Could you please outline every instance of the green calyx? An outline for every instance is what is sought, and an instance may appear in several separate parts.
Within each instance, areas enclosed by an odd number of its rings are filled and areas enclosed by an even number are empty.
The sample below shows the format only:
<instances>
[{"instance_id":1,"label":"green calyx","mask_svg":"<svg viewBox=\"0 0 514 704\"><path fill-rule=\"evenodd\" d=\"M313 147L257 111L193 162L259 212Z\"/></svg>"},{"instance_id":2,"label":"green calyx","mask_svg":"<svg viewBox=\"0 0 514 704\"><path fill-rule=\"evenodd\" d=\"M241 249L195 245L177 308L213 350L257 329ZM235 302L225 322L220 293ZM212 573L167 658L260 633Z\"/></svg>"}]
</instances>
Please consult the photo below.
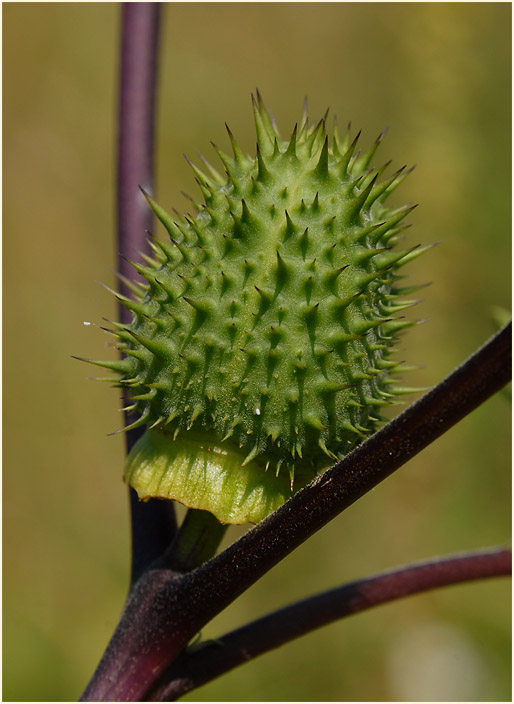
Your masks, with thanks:
<instances>
[{"instance_id":1,"label":"green calyx","mask_svg":"<svg viewBox=\"0 0 514 704\"><path fill-rule=\"evenodd\" d=\"M413 324L403 318L403 310L415 302L403 299L406 289L398 288L398 269L424 249L394 250L396 237L413 206L389 209L384 201L408 173L405 168L388 177L370 164L383 135L365 152L358 152L350 134L327 136L325 120L310 128L306 116L288 140L282 138L260 99L254 105L258 149L253 159L243 154L230 133L233 157L216 149L226 172L222 177L209 164L207 174L192 165L203 199L195 216L175 220L147 195L147 200L171 239L152 243L155 258L134 267L147 281L134 300L123 300L134 316L131 324L114 326L125 359L104 364L119 374L119 384L129 390L138 419L132 426L147 425L149 429L129 457L126 479L142 498L153 496L176 499L191 507L207 509L223 522L258 522L325 467L344 456L378 427L381 407L392 404L400 392L394 376L400 367L390 358L400 331Z\"/></svg>"},{"instance_id":2,"label":"green calyx","mask_svg":"<svg viewBox=\"0 0 514 704\"><path fill-rule=\"evenodd\" d=\"M189 507L211 511L222 523L239 524L248 522L257 523L281 505L293 494L290 479L283 474L276 475L265 471L265 466L256 461L251 461L243 465L244 455L228 441L220 442L213 433L190 430L175 441L165 430L147 430L129 455L125 476L127 483L135 489L142 500L154 497L182 500ZM312 476L296 476L296 489L307 483Z\"/></svg>"}]
</instances>

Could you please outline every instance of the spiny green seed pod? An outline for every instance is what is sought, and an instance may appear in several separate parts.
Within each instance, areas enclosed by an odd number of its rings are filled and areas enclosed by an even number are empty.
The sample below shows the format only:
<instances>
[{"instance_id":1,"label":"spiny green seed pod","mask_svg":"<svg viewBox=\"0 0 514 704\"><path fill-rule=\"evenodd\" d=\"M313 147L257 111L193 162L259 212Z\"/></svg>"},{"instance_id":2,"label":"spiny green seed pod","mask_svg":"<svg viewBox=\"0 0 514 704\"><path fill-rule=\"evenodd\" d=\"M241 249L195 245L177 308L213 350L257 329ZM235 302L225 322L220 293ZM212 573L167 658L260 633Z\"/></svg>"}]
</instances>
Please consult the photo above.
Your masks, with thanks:
<instances>
[{"instance_id":1,"label":"spiny green seed pod","mask_svg":"<svg viewBox=\"0 0 514 704\"><path fill-rule=\"evenodd\" d=\"M382 134L366 153L356 152L357 137L327 137L325 119L311 128L305 115L288 140L282 138L259 97L253 102L258 144L255 159L243 154L229 130L233 157L215 148L226 170L222 177L207 163L207 175L191 163L204 199L195 217L173 218L147 195L149 204L170 235L168 242L153 241L154 259L134 267L148 282L136 300L123 300L134 316L131 324L114 326L125 359L102 364L120 373L119 384L129 390L139 419L129 427L149 426L129 456L125 479L142 498L159 497L175 499L190 507L209 510L223 523L258 522L335 460L340 459L376 429L382 407L392 404L402 391L394 377L400 366L390 358L399 332L412 324L398 314L414 303L402 297L414 289L397 288L398 268L423 250L394 251L396 237L413 205L390 210L383 203L408 173L405 168L383 179L383 169L369 168Z\"/></svg>"}]
</instances>

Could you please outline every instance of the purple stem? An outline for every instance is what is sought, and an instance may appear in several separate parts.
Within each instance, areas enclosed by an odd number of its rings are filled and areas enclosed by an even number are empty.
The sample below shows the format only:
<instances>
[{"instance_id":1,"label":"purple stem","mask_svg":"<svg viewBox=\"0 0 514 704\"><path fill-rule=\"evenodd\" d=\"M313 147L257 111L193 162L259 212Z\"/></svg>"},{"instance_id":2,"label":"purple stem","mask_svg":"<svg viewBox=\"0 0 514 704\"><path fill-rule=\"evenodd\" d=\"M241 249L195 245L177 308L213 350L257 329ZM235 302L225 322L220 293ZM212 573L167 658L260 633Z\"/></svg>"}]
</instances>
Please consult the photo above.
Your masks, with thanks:
<instances>
[{"instance_id":1,"label":"purple stem","mask_svg":"<svg viewBox=\"0 0 514 704\"><path fill-rule=\"evenodd\" d=\"M118 169L117 209L118 225L118 272L127 279L137 279L138 275L125 257L134 260L139 259L139 253L148 249L145 231L152 228L152 212L139 189L139 185L153 193L155 111L157 62L159 31L160 3L122 3L122 31L119 104ZM161 502L154 500L144 503L139 501L134 491L130 490L132 545L132 583L140 576L146 567L164 551L169 544L176 530L173 502ZM138 429L126 432L127 454L142 432ZM131 322L131 313L126 307L119 304L119 319L126 324ZM121 279L119 292L128 296L130 292ZM127 426L133 419L126 414L125 418Z\"/></svg>"},{"instance_id":2,"label":"purple stem","mask_svg":"<svg viewBox=\"0 0 514 704\"><path fill-rule=\"evenodd\" d=\"M174 701L190 691L210 681L248 661L323 626L342 618L384 603L429 590L466 581L510 575L512 568L512 555L510 550L497 548L472 553L447 557L401 568L350 583L297 602L267 615L202 646L198 649L180 656L163 679L167 683L153 691L149 700L154 701Z\"/></svg>"},{"instance_id":3,"label":"purple stem","mask_svg":"<svg viewBox=\"0 0 514 704\"><path fill-rule=\"evenodd\" d=\"M136 272L120 254L133 260L139 259L139 253L148 249L145 233L152 225L152 212L139 189L139 184L153 194L155 105L156 101L156 82L160 3L123 3L121 7L122 17L122 30L119 108L117 217L118 221L118 265L120 273L130 279L135 278ZM128 309L120 305L119 314L122 322L130 323L132 314ZM126 296L130 293L122 282L120 291Z\"/></svg>"},{"instance_id":4,"label":"purple stem","mask_svg":"<svg viewBox=\"0 0 514 704\"><path fill-rule=\"evenodd\" d=\"M376 433L339 463L318 477L267 518L221 553L194 571L178 577L163 563L157 563L138 580L129 597L118 627L91 682L84 693L83 701L141 701L197 632L264 574L329 521L382 481L505 385L511 379L511 327L510 323L433 389Z\"/></svg>"}]
</instances>

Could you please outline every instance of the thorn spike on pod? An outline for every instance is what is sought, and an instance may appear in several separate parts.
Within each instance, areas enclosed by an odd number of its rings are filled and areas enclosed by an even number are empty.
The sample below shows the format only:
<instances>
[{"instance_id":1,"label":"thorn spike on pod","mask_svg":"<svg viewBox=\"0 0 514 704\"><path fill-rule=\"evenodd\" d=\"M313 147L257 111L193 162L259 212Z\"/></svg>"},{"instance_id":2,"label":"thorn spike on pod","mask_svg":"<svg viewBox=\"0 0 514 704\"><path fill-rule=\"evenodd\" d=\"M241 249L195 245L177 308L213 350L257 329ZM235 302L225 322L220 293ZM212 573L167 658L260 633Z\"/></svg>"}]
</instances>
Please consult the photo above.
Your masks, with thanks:
<instances>
[{"instance_id":1,"label":"thorn spike on pod","mask_svg":"<svg viewBox=\"0 0 514 704\"><path fill-rule=\"evenodd\" d=\"M281 290L283 286L291 277L292 273L291 266L285 262L278 249L276 253L277 261L277 271L276 275L278 288Z\"/></svg>"},{"instance_id":2,"label":"thorn spike on pod","mask_svg":"<svg viewBox=\"0 0 514 704\"><path fill-rule=\"evenodd\" d=\"M408 250L398 261L402 266L416 258L425 252L431 249L439 244L438 242L423 246L417 245Z\"/></svg>"},{"instance_id":3,"label":"thorn spike on pod","mask_svg":"<svg viewBox=\"0 0 514 704\"><path fill-rule=\"evenodd\" d=\"M183 258L186 262L190 262L191 260L190 252L188 250L183 244L172 238L170 238L172 243L177 249L179 251Z\"/></svg>"},{"instance_id":4,"label":"thorn spike on pod","mask_svg":"<svg viewBox=\"0 0 514 704\"><path fill-rule=\"evenodd\" d=\"M276 158L281 154L277 139L275 136L274 140L273 153L272 151L271 159L275 159Z\"/></svg>"},{"instance_id":5,"label":"thorn spike on pod","mask_svg":"<svg viewBox=\"0 0 514 704\"><path fill-rule=\"evenodd\" d=\"M270 172L266 166L260 148L259 143L257 143L257 147L256 152L258 168L257 180L263 183L267 183L271 180L271 176Z\"/></svg>"},{"instance_id":6,"label":"thorn spike on pod","mask_svg":"<svg viewBox=\"0 0 514 704\"><path fill-rule=\"evenodd\" d=\"M245 224L249 224L252 220L252 216L249 208L244 198L242 200L242 207L241 222Z\"/></svg>"},{"instance_id":7,"label":"thorn spike on pod","mask_svg":"<svg viewBox=\"0 0 514 704\"><path fill-rule=\"evenodd\" d=\"M119 257L125 261L131 266L135 269L135 271L148 281L153 281L154 276L153 275L154 271L151 269L135 262L131 260L123 254L119 252Z\"/></svg>"},{"instance_id":8,"label":"thorn spike on pod","mask_svg":"<svg viewBox=\"0 0 514 704\"><path fill-rule=\"evenodd\" d=\"M305 321L311 343L312 344L314 343L315 333L317 325L318 314L319 308L319 302L314 305L310 304L305 307L303 316Z\"/></svg>"},{"instance_id":9,"label":"thorn spike on pod","mask_svg":"<svg viewBox=\"0 0 514 704\"><path fill-rule=\"evenodd\" d=\"M177 292L171 287L166 283L161 280L156 278L155 281L158 286L169 296L171 300L175 300L177 296Z\"/></svg>"},{"instance_id":10,"label":"thorn spike on pod","mask_svg":"<svg viewBox=\"0 0 514 704\"><path fill-rule=\"evenodd\" d=\"M342 272L346 270L351 265L344 265L344 266L328 271L324 275L324 283L331 292L335 295L337 295L337 283L338 279Z\"/></svg>"},{"instance_id":11,"label":"thorn spike on pod","mask_svg":"<svg viewBox=\"0 0 514 704\"><path fill-rule=\"evenodd\" d=\"M168 425L170 423L179 415L179 411L177 409L173 409L175 410L172 410L168 417L166 419L164 423L164 425Z\"/></svg>"},{"instance_id":12,"label":"thorn spike on pod","mask_svg":"<svg viewBox=\"0 0 514 704\"><path fill-rule=\"evenodd\" d=\"M353 156L350 162L349 166L350 170L354 171L355 164L361 152L360 148ZM361 178L364 178L367 174L366 173L362 174Z\"/></svg>"},{"instance_id":13,"label":"thorn spike on pod","mask_svg":"<svg viewBox=\"0 0 514 704\"><path fill-rule=\"evenodd\" d=\"M338 145L341 156L346 152L350 145L351 126L351 121L349 121L346 128L345 132L342 138L339 137L339 134L337 135L338 139Z\"/></svg>"},{"instance_id":14,"label":"thorn spike on pod","mask_svg":"<svg viewBox=\"0 0 514 704\"><path fill-rule=\"evenodd\" d=\"M215 151L217 155L223 164L227 173L229 175L233 167L233 159L219 148L212 140L211 145ZM221 175L220 178L221 180Z\"/></svg>"},{"instance_id":15,"label":"thorn spike on pod","mask_svg":"<svg viewBox=\"0 0 514 704\"><path fill-rule=\"evenodd\" d=\"M393 181L399 176L407 169L407 165L404 165L392 174L390 181L392 182Z\"/></svg>"},{"instance_id":16,"label":"thorn spike on pod","mask_svg":"<svg viewBox=\"0 0 514 704\"><path fill-rule=\"evenodd\" d=\"M414 167L408 168L405 166L400 169L386 182L385 181L385 186L382 191L385 195L384 198L394 191L408 176L414 169Z\"/></svg>"},{"instance_id":17,"label":"thorn spike on pod","mask_svg":"<svg viewBox=\"0 0 514 704\"><path fill-rule=\"evenodd\" d=\"M206 184L202 182L199 178L195 176L195 181L198 185L201 190L205 200L207 204L208 203L210 202L213 196L213 192L211 188Z\"/></svg>"},{"instance_id":18,"label":"thorn spike on pod","mask_svg":"<svg viewBox=\"0 0 514 704\"><path fill-rule=\"evenodd\" d=\"M231 209L229 214L233 221L234 228L232 234L232 239L238 239L243 238L245 234L245 230L242 223L241 218L236 215ZM228 237L225 234L224 237ZM229 242L232 240L228 240Z\"/></svg>"},{"instance_id":19,"label":"thorn spike on pod","mask_svg":"<svg viewBox=\"0 0 514 704\"><path fill-rule=\"evenodd\" d=\"M139 419L125 427L109 433L108 432L107 436L112 436L120 433L129 431L145 425L148 418L150 414L149 408L147 407Z\"/></svg>"},{"instance_id":20,"label":"thorn spike on pod","mask_svg":"<svg viewBox=\"0 0 514 704\"><path fill-rule=\"evenodd\" d=\"M376 152L379 146L386 134L389 128L387 125L378 136L377 138L370 148L370 149L363 153L359 156L355 163L355 168L358 170L364 170L368 167Z\"/></svg>"},{"instance_id":21,"label":"thorn spike on pod","mask_svg":"<svg viewBox=\"0 0 514 704\"><path fill-rule=\"evenodd\" d=\"M257 104L254 96L252 93L252 100L255 125L258 143L264 155L268 155L272 153L273 147L273 141L267 129L263 118L262 111Z\"/></svg>"},{"instance_id":22,"label":"thorn spike on pod","mask_svg":"<svg viewBox=\"0 0 514 704\"><path fill-rule=\"evenodd\" d=\"M277 124L273 114L271 110L266 111L269 116L270 122L273 130L276 135L279 135L279 132ZM276 136L275 139L276 141Z\"/></svg>"},{"instance_id":23,"label":"thorn spike on pod","mask_svg":"<svg viewBox=\"0 0 514 704\"><path fill-rule=\"evenodd\" d=\"M200 158L211 174L215 181L219 185L225 185L225 180L222 176L201 152L197 152Z\"/></svg>"},{"instance_id":24,"label":"thorn spike on pod","mask_svg":"<svg viewBox=\"0 0 514 704\"><path fill-rule=\"evenodd\" d=\"M148 193L140 186L139 187L146 199L155 215L172 237L176 237L178 233L175 223L167 211L154 201Z\"/></svg>"},{"instance_id":25,"label":"thorn spike on pod","mask_svg":"<svg viewBox=\"0 0 514 704\"><path fill-rule=\"evenodd\" d=\"M115 277L125 285L129 291L133 294L139 299L144 295L144 291L148 289L148 285L141 282L133 281L125 276L119 272L114 271L113 273Z\"/></svg>"},{"instance_id":26,"label":"thorn spike on pod","mask_svg":"<svg viewBox=\"0 0 514 704\"><path fill-rule=\"evenodd\" d=\"M309 229L307 226L305 230L302 234L299 241L301 254L304 261L305 260L309 245Z\"/></svg>"},{"instance_id":27,"label":"thorn spike on pod","mask_svg":"<svg viewBox=\"0 0 514 704\"><path fill-rule=\"evenodd\" d=\"M183 296L182 299L190 306L200 313L207 315L211 312L211 307L210 303L206 300L194 300L189 297Z\"/></svg>"},{"instance_id":28,"label":"thorn spike on pod","mask_svg":"<svg viewBox=\"0 0 514 704\"><path fill-rule=\"evenodd\" d=\"M198 179L212 189L216 189L218 184L214 181L196 166L186 154L183 154L184 158L191 168Z\"/></svg>"},{"instance_id":29,"label":"thorn spike on pod","mask_svg":"<svg viewBox=\"0 0 514 704\"><path fill-rule=\"evenodd\" d=\"M259 448L258 444L255 444L251 450L245 458L242 463L242 466L245 466L255 458L259 452Z\"/></svg>"},{"instance_id":30,"label":"thorn spike on pod","mask_svg":"<svg viewBox=\"0 0 514 704\"><path fill-rule=\"evenodd\" d=\"M130 372L131 366L127 359L121 360L110 361L108 360L94 360L87 358L71 355L72 358L79 361L83 361L98 366L115 371L121 374L126 374L129 370Z\"/></svg>"},{"instance_id":31,"label":"thorn spike on pod","mask_svg":"<svg viewBox=\"0 0 514 704\"><path fill-rule=\"evenodd\" d=\"M224 123L230 140L235 162L238 164L240 164L247 160L246 159L244 154L238 145L233 134L230 129L227 123Z\"/></svg>"},{"instance_id":32,"label":"thorn spike on pod","mask_svg":"<svg viewBox=\"0 0 514 704\"><path fill-rule=\"evenodd\" d=\"M381 131L376 140L375 143L378 147L383 140L389 129L389 125L386 125L382 131Z\"/></svg>"},{"instance_id":33,"label":"thorn spike on pod","mask_svg":"<svg viewBox=\"0 0 514 704\"><path fill-rule=\"evenodd\" d=\"M328 140L328 136L326 136L321 152L319 160L315 168L314 172L318 178L323 180L327 179L329 174L328 161L329 153Z\"/></svg>"},{"instance_id":34,"label":"thorn spike on pod","mask_svg":"<svg viewBox=\"0 0 514 704\"><path fill-rule=\"evenodd\" d=\"M104 326L99 326L101 330L106 332L111 335L118 337L122 336L121 335L120 331L111 329ZM72 355L73 358L79 359L83 361L87 361L84 359L86 358L76 357Z\"/></svg>"},{"instance_id":35,"label":"thorn spike on pod","mask_svg":"<svg viewBox=\"0 0 514 704\"><path fill-rule=\"evenodd\" d=\"M251 274L254 272L255 268L255 264L251 261L245 258L244 263L244 268L243 289L245 288L248 280Z\"/></svg>"},{"instance_id":36,"label":"thorn spike on pod","mask_svg":"<svg viewBox=\"0 0 514 704\"><path fill-rule=\"evenodd\" d=\"M139 317L143 317L147 311L147 306L143 304L134 301L115 292L116 299L125 307Z\"/></svg>"},{"instance_id":37,"label":"thorn spike on pod","mask_svg":"<svg viewBox=\"0 0 514 704\"><path fill-rule=\"evenodd\" d=\"M374 177L371 181L362 191L362 192L355 197L351 205L351 211L353 216L360 212L365 205L374 187L378 177L376 173Z\"/></svg>"},{"instance_id":38,"label":"thorn spike on pod","mask_svg":"<svg viewBox=\"0 0 514 704\"><path fill-rule=\"evenodd\" d=\"M375 173L373 177L369 183L364 190L363 193L366 192L368 197L369 196L375 186L376 183L378 179L378 173Z\"/></svg>"},{"instance_id":39,"label":"thorn spike on pod","mask_svg":"<svg viewBox=\"0 0 514 704\"><path fill-rule=\"evenodd\" d=\"M202 205L199 201L195 200L194 198L184 191L181 191L181 195L182 195L191 202L196 209L199 210L201 209Z\"/></svg>"},{"instance_id":40,"label":"thorn spike on pod","mask_svg":"<svg viewBox=\"0 0 514 704\"><path fill-rule=\"evenodd\" d=\"M160 416L156 421L149 426L149 428L150 430L155 428L156 427L161 424L165 417L164 416Z\"/></svg>"},{"instance_id":41,"label":"thorn spike on pod","mask_svg":"<svg viewBox=\"0 0 514 704\"><path fill-rule=\"evenodd\" d=\"M313 414L309 414L304 417L304 423L312 429L318 431L323 431L323 424L319 416Z\"/></svg>"},{"instance_id":42,"label":"thorn spike on pod","mask_svg":"<svg viewBox=\"0 0 514 704\"><path fill-rule=\"evenodd\" d=\"M361 134L361 131L359 131L353 141L348 148L342 157L337 166L339 171L340 176L343 178L349 175L349 164L351 160L355 150L356 146Z\"/></svg>"},{"instance_id":43,"label":"thorn spike on pod","mask_svg":"<svg viewBox=\"0 0 514 704\"><path fill-rule=\"evenodd\" d=\"M165 344L143 336L129 329L128 331L138 343L144 347L154 355L159 358L164 359L167 357L167 348Z\"/></svg>"},{"instance_id":44,"label":"thorn spike on pod","mask_svg":"<svg viewBox=\"0 0 514 704\"><path fill-rule=\"evenodd\" d=\"M153 269L158 268L160 262L150 256L140 251L138 253L141 259L147 263L149 267Z\"/></svg>"},{"instance_id":45,"label":"thorn spike on pod","mask_svg":"<svg viewBox=\"0 0 514 704\"><path fill-rule=\"evenodd\" d=\"M197 242L202 246L206 246L208 243L205 233L195 220L191 219L192 218L185 217L186 222L187 222L191 229L195 234L197 238Z\"/></svg>"},{"instance_id":46,"label":"thorn spike on pod","mask_svg":"<svg viewBox=\"0 0 514 704\"><path fill-rule=\"evenodd\" d=\"M296 153L297 131L297 124L295 124L288 146L286 150L283 155L284 157L292 159L296 159L297 157Z\"/></svg>"},{"instance_id":47,"label":"thorn spike on pod","mask_svg":"<svg viewBox=\"0 0 514 704\"><path fill-rule=\"evenodd\" d=\"M325 133L325 126L322 118L313 129L306 143L311 155L312 156L316 149L317 143L318 138L323 137Z\"/></svg>"},{"instance_id":48,"label":"thorn spike on pod","mask_svg":"<svg viewBox=\"0 0 514 704\"><path fill-rule=\"evenodd\" d=\"M326 455L332 459L336 460L340 459L335 454L328 449L325 442L323 438L319 438L318 443L319 446Z\"/></svg>"},{"instance_id":49,"label":"thorn spike on pod","mask_svg":"<svg viewBox=\"0 0 514 704\"><path fill-rule=\"evenodd\" d=\"M389 216L386 222L387 230L398 224L414 210L418 207L418 204L408 204L404 206L388 213Z\"/></svg>"},{"instance_id":50,"label":"thorn spike on pod","mask_svg":"<svg viewBox=\"0 0 514 704\"><path fill-rule=\"evenodd\" d=\"M157 393L157 390L153 387L150 391L133 396L133 400L135 400L140 401L138 400L147 401L152 400Z\"/></svg>"},{"instance_id":51,"label":"thorn spike on pod","mask_svg":"<svg viewBox=\"0 0 514 704\"><path fill-rule=\"evenodd\" d=\"M167 261L167 257L163 253L162 249L155 244L152 234L148 231L146 231L147 235L147 241L150 248L157 261L161 264L165 263Z\"/></svg>"},{"instance_id":52,"label":"thorn spike on pod","mask_svg":"<svg viewBox=\"0 0 514 704\"><path fill-rule=\"evenodd\" d=\"M271 304L273 299L273 295L266 291L256 286L253 286L258 293L260 297L261 301L260 309L259 313L262 314L268 309Z\"/></svg>"},{"instance_id":53,"label":"thorn spike on pod","mask_svg":"<svg viewBox=\"0 0 514 704\"><path fill-rule=\"evenodd\" d=\"M273 138L278 133L278 129L276 123L272 114L270 110L266 108L262 97L257 87L256 92L258 106L264 124L267 130L269 135Z\"/></svg>"},{"instance_id":54,"label":"thorn spike on pod","mask_svg":"<svg viewBox=\"0 0 514 704\"><path fill-rule=\"evenodd\" d=\"M402 387L396 386L392 389L395 395L407 395L420 393L424 393L431 390L432 387ZM390 384L391 383L395 380L391 380Z\"/></svg>"},{"instance_id":55,"label":"thorn spike on pod","mask_svg":"<svg viewBox=\"0 0 514 704\"><path fill-rule=\"evenodd\" d=\"M220 292L220 297L223 297L228 290L233 284L233 279L229 276L222 270L220 273L222 278L222 280Z\"/></svg>"},{"instance_id":56,"label":"thorn spike on pod","mask_svg":"<svg viewBox=\"0 0 514 704\"><path fill-rule=\"evenodd\" d=\"M119 411L122 412L128 413L133 411L136 410L137 406L137 403L133 403L133 404L120 408Z\"/></svg>"},{"instance_id":57,"label":"thorn spike on pod","mask_svg":"<svg viewBox=\"0 0 514 704\"><path fill-rule=\"evenodd\" d=\"M190 421L191 425L192 426L194 422L199 416L202 412L204 407L200 405L196 405L193 410Z\"/></svg>"},{"instance_id":58,"label":"thorn spike on pod","mask_svg":"<svg viewBox=\"0 0 514 704\"><path fill-rule=\"evenodd\" d=\"M297 230L292 220L291 219L287 210L285 210L285 215L286 223L284 240L282 241L286 242L291 236L295 234Z\"/></svg>"},{"instance_id":59,"label":"thorn spike on pod","mask_svg":"<svg viewBox=\"0 0 514 704\"><path fill-rule=\"evenodd\" d=\"M234 432L234 428L231 427L225 435L223 436L222 441L223 442L225 442L227 440L232 436Z\"/></svg>"}]
</instances>

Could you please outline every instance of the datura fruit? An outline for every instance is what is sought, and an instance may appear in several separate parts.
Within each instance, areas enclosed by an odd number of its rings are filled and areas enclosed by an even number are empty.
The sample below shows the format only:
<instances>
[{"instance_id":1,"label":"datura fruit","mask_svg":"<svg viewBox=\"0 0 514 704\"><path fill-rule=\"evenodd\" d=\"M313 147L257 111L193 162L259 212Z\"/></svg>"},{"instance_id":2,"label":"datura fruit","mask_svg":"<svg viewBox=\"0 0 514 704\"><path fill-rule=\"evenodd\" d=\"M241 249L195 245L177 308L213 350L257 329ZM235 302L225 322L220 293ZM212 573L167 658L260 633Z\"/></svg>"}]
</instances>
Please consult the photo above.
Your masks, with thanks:
<instances>
[{"instance_id":1,"label":"datura fruit","mask_svg":"<svg viewBox=\"0 0 514 704\"><path fill-rule=\"evenodd\" d=\"M228 130L234 156L216 150L226 171L222 176L206 162L206 173L191 164L203 196L195 215L173 218L147 194L148 203L170 236L166 241L152 240L153 257L133 266L146 282L135 287L136 299L121 299L134 315L129 325L114 324L124 358L120 361L96 363L117 371L119 385L129 390L137 420L129 427L148 426L128 457L125 478L142 499L157 497L177 500L189 507L210 511L223 523L259 522L325 468L344 456L377 428L382 407L392 404L402 391L395 376L403 368L391 358L399 331L413 324L398 314L415 302L403 299L415 288L400 288L398 269L422 251L421 247L400 251L393 249L403 220L414 207L387 208L384 201L408 173L406 167L387 177L370 165L383 134L364 152L356 151L358 137L327 135L326 119L311 127L305 114L288 139L283 139L259 95L253 104L257 136L256 157L245 156Z\"/></svg>"}]
</instances>

